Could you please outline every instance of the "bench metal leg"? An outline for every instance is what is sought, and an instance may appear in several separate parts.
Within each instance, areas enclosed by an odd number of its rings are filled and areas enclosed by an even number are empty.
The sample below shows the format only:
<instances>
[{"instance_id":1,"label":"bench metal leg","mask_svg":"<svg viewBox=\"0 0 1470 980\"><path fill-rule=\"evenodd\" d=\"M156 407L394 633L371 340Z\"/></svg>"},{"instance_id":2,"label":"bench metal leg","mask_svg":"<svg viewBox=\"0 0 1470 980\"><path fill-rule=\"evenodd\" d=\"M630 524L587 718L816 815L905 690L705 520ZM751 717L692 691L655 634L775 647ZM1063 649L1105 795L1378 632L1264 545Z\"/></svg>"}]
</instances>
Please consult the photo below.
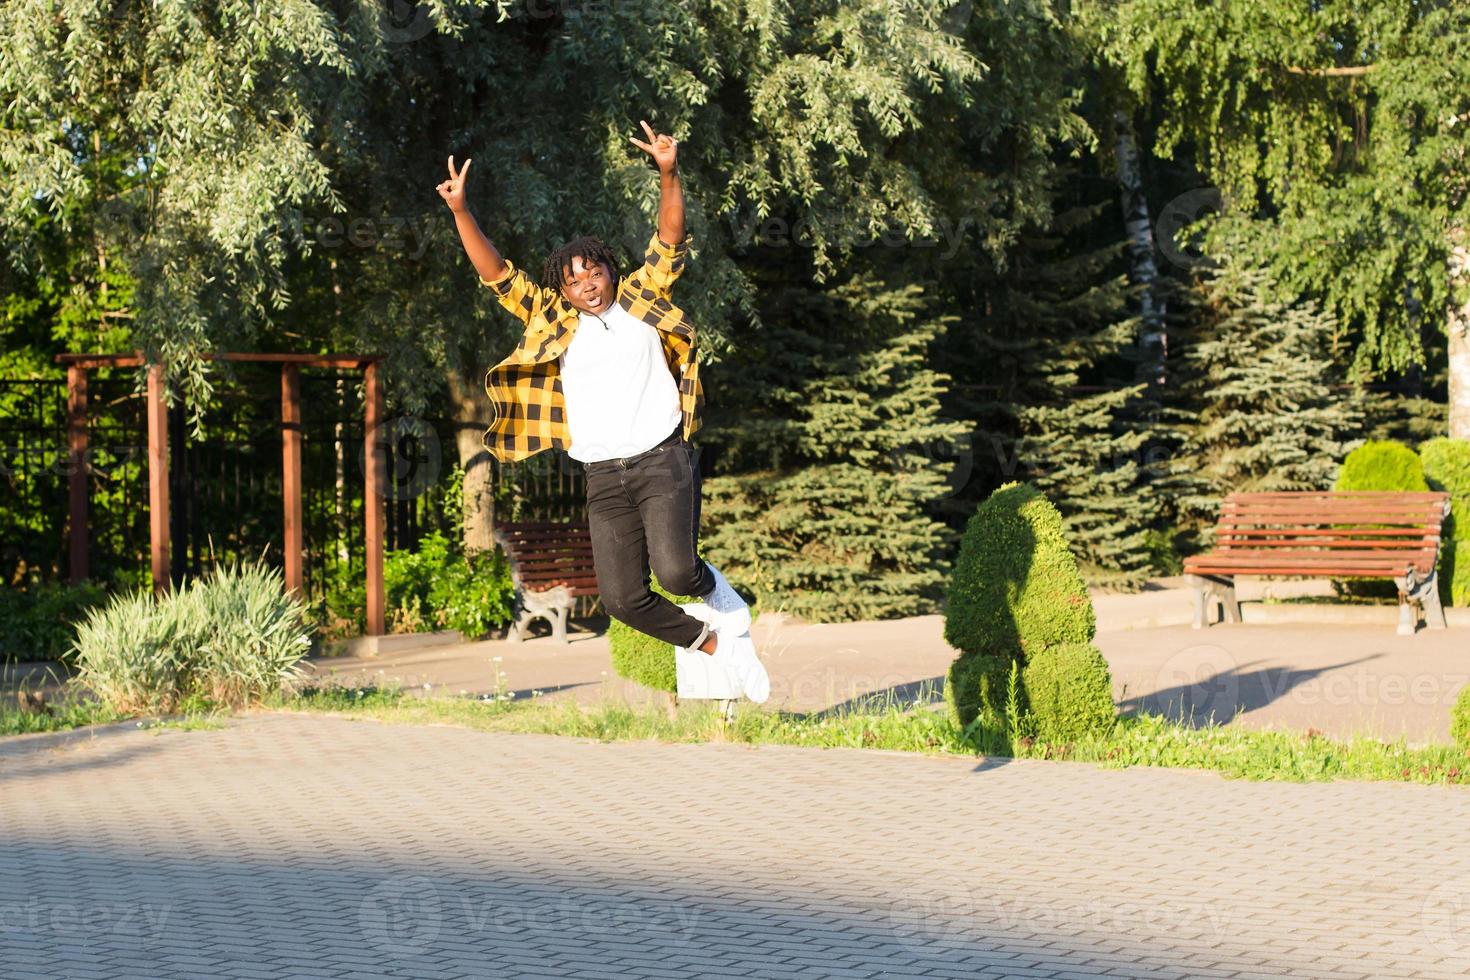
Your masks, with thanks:
<instances>
[{"instance_id":1,"label":"bench metal leg","mask_svg":"<svg viewBox=\"0 0 1470 980\"><path fill-rule=\"evenodd\" d=\"M1393 579L1398 589L1398 607L1399 615L1396 633L1402 636L1411 636L1415 633L1418 619L1415 599L1413 594L1415 586L1413 576L1398 576Z\"/></svg>"},{"instance_id":2,"label":"bench metal leg","mask_svg":"<svg viewBox=\"0 0 1470 980\"><path fill-rule=\"evenodd\" d=\"M509 638L519 642L529 633L530 622L538 618L544 618L551 625L554 639L562 643L568 643L567 630L570 612L576 600L565 586L558 586L551 589L538 592L529 592L518 590L513 608L513 623L509 631Z\"/></svg>"},{"instance_id":3,"label":"bench metal leg","mask_svg":"<svg viewBox=\"0 0 1470 980\"><path fill-rule=\"evenodd\" d=\"M1399 589L1400 613L1397 631L1399 635L1413 635L1416 630L1419 608L1422 612L1427 629L1446 629L1446 621L1439 595L1437 569L1420 581L1415 575L1396 577L1395 582Z\"/></svg>"},{"instance_id":4,"label":"bench metal leg","mask_svg":"<svg viewBox=\"0 0 1470 980\"><path fill-rule=\"evenodd\" d=\"M1186 578L1196 590L1194 617L1192 627L1198 629L1209 625L1216 603L1221 607L1220 622L1241 623L1242 618L1232 577L1217 576L1190 575Z\"/></svg>"},{"instance_id":5,"label":"bench metal leg","mask_svg":"<svg viewBox=\"0 0 1470 980\"><path fill-rule=\"evenodd\" d=\"M1423 602L1424 614L1427 628L1435 630L1448 628L1442 606L1436 569L1429 577L1424 584Z\"/></svg>"}]
</instances>

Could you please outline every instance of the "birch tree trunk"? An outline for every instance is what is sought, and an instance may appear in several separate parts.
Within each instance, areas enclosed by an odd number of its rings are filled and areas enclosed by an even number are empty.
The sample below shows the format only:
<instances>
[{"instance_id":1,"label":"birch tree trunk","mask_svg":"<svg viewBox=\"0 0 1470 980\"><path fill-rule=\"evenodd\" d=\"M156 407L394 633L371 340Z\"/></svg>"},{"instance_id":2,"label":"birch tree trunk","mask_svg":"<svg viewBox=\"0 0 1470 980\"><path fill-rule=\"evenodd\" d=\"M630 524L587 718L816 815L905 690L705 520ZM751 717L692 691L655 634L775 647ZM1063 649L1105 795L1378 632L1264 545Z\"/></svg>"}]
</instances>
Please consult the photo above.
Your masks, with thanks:
<instances>
[{"instance_id":1,"label":"birch tree trunk","mask_svg":"<svg viewBox=\"0 0 1470 980\"><path fill-rule=\"evenodd\" d=\"M494 519L493 486L494 460L483 446L482 436L489 423L489 402L477 379L466 378L460 372L451 370L447 375L455 432L455 441L460 464L465 472L463 484L464 515L463 544L466 552L492 549L494 545L492 534Z\"/></svg>"},{"instance_id":2,"label":"birch tree trunk","mask_svg":"<svg viewBox=\"0 0 1470 980\"><path fill-rule=\"evenodd\" d=\"M1130 117L1126 111L1118 110L1114 115L1116 134L1115 151L1125 228L1129 241L1130 281L1141 287L1138 345L1141 357L1136 378L1154 385L1163 385L1165 378L1166 338L1164 328L1165 305L1157 294L1158 269L1155 259L1155 246L1148 204L1143 186L1140 156Z\"/></svg>"},{"instance_id":3,"label":"birch tree trunk","mask_svg":"<svg viewBox=\"0 0 1470 980\"><path fill-rule=\"evenodd\" d=\"M1448 341L1448 434L1453 439L1470 439L1470 241L1465 228L1456 228L1451 233L1448 265L1450 296L1447 325Z\"/></svg>"}]
</instances>

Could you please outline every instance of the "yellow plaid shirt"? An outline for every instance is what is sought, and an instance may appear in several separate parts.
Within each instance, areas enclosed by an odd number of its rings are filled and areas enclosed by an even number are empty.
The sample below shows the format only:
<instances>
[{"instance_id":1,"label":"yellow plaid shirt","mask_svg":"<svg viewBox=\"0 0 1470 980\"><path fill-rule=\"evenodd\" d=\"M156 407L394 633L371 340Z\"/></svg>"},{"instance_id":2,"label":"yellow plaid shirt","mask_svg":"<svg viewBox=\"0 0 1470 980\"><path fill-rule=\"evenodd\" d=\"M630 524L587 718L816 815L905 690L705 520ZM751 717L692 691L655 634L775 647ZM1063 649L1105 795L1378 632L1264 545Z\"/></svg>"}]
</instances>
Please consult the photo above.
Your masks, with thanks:
<instances>
[{"instance_id":1,"label":"yellow plaid shirt","mask_svg":"<svg viewBox=\"0 0 1470 980\"><path fill-rule=\"evenodd\" d=\"M536 285L525 272L506 259L506 270L498 279L479 281L495 293L499 302L526 325L522 338L512 354L488 370L485 383L492 410L491 423L482 440L487 450L501 462L519 461L551 448L568 449L570 442L558 359L570 343L579 324L580 313L555 290ZM671 303L670 289L682 272L691 238L674 245L664 244L655 232L649 243L644 263L636 272L621 279L615 300L628 312L657 329L668 366L679 386L684 436L687 440L700 426L704 398L698 375L694 329L682 311Z\"/></svg>"}]
</instances>

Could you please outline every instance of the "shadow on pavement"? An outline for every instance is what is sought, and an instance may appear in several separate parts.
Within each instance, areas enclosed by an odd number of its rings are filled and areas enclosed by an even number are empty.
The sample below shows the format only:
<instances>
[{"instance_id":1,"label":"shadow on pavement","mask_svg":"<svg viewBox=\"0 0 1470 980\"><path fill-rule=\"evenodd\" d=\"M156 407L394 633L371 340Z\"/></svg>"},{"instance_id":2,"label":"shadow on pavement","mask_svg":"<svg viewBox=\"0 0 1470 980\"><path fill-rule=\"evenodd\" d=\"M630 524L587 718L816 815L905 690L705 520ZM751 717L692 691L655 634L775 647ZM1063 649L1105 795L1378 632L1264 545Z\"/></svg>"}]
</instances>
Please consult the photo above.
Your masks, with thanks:
<instances>
[{"instance_id":1,"label":"shadow on pavement","mask_svg":"<svg viewBox=\"0 0 1470 980\"><path fill-rule=\"evenodd\" d=\"M1381 653L1326 666L1304 669L1282 667L1251 670L1251 663L1220 671L1148 694L1121 700L1118 704L1121 715L1160 714L1171 720L1195 727L1227 724L1238 715L1256 710L1280 699L1296 687L1314 680L1326 673L1378 659Z\"/></svg>"}]
</instances>

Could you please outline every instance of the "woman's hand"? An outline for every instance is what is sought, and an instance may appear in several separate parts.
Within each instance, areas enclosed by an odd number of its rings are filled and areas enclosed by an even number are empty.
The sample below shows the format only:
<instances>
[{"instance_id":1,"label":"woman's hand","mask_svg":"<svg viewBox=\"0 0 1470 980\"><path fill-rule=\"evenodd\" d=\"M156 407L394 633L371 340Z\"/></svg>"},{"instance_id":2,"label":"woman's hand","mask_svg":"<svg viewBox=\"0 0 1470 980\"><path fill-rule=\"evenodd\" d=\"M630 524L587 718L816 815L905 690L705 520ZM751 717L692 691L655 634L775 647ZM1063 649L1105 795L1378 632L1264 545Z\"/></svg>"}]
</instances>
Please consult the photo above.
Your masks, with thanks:
<instances>
[{"instance_id":1,"label":"woman's hand","mask_svg":"<svg viewBox=\"0 0 1470 980\"><path fill-rule=\"evenodd\" d=\"M456 174L454 158L451 154L448 160L449 179L438 185L437 189L441 197L456 214L464 212L466 207L466 198L465 189L466 175L471 162L468 158Z\"/></svg>"}]
</instances>

